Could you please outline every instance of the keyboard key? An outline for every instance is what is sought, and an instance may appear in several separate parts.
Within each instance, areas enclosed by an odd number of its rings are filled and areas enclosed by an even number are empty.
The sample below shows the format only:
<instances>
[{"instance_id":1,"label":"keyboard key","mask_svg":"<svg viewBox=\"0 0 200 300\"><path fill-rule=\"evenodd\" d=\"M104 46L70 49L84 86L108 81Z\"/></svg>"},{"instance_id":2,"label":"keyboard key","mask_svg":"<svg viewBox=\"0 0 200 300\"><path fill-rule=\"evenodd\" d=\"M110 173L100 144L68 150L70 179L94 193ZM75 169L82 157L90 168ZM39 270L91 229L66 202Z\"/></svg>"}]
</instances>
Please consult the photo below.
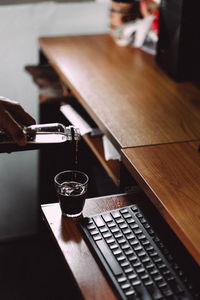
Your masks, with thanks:
<instances>
[{"instance_id":1,"label":"keyboard key","mask_svg":"<svg viewBox=\"0 0 200 300\"><path fill-rule=\"evenodd\" d=\"M119 254L116 258L118 262L121 262L126 260L126 258L122 253L120 256Z\"/></svg>"},{"instance_id":2,"label":"keyboard key","mask_svg":"<svg viewBox=\"0 0 200 300\"><path fill-rule=\"evenodd\" d=\"M127 228L122 229L123 234L126 234L124 235L132 233L131 229L127 227Z\"/></svg>"},{"instance_id":3,"label":"keyboard key","mask_svg":"<svg viewBox=\"0 0 200 300\"><path fill-rule=\"evenodd\" d=\"M139 268L135 268L135 271L138 273L136 274L141 274L145 272L145 271L144 267L137 267Z\"/></svg>"},{"instance_id":4,"label":"keyboard key","mask_svg":"<svg viewBox=\"0 0 200 300\"><path fill-rule=\"evenodd\" d=\"M96 223L97 227L101 227L105 226L105 224L101 216L96 216L93 218L95 223Z\"/></svg>"},{"instance_id":5,"label":"keyboard key","mask_svg":"<svg viewBox=\"0 0 200 300\"><path fill-rule=\"evenodd\" d=\"M150 258L147 256L141 259L141 261L145 264L149 263L150 262Z\"/></svg>"},{"instance_id":6,"label":"keyboard key","mask_svg":"<svg viewBox=\"0 0 200 300\"><path fill-rule=\"evenodd\" d=\"M108 238L113 236L112 235L111 233L107 231L108 232L105 232L102 234L104 238Z\"/></svg>"},{"instance_id":7,"label":"keyboard key","mask_svg":"<svg viewBox=\"0 0 200 300\"><path fill-rule=\"evenodd\" d=\"M153 269L154 269L154 264L151 262L149 262L149 263L145 265L146 269L150 270Z\"/></svg>"},{"instance_id":8,"label":"keyboard key","mask_svg":"<svg viewBox=\"0 0 200 300\"><path fill-rule=\"evenodd\" d=\"M122 250L125 250L130 248L130 246L127 242L121 245L120 246Z\"/></svg>"},{"instance_id":9,"label":"keyboard key","mask_svg":"<svg viewBox=\"0 0 200 300\"><path fill-rule=\"evenodd\" d=\"M109 244L110 249L113 251L113 250L118 248L119 247L117 243L113 243L115 244Z\"/></svg>"},{"instance_id":10,"label":"keyboard key","mask_svg":"<svg viewBox=\"0 0 200 300\"><path fill-rule=\"evenodd\" d=\"M149 272L151 276L155 276L159 274L159 271L155 268L151 270L149 271L151 272Z\"/></svg>"},{"instance_id":11,"label":"keyboard key","mask_svg":"<svg viewBox=\"0 0 200 300\"><path fill-rule=\"evenodd\" d=\"M166 264L162 262L161 262L157 264L157 266L159 269L163 269L166 268Z\"/></svg>"},{"instance_id":12,"label":"keyboard key","mask_svg":"<svg viewBox=\"0 0 200 300\"><path fill-rule=\"evenodd\" d=\"M154 230L151 228L150 229L149 227L148 232L152 237L155 233Z\"/></svg>"},{"instance_id":13,"label":"keyboard key","mask_svg":"<svg viewBox=\"0 0 200 300\"><path fill-rule=\"evenodd\" d=\"M131 208L133 212L137 212L138 211L138 207L135 205L134 204Z\"/></svg>"},{"instance_id":14,"label":"keyboard key","mask_svg":"<svg viewBox=\"0 0 200 300\"><path fill-rule=\"evenodd\" d=\"M128 274L128 279L131 280L135 280L138 276L134 273L130 273L132 274Z\"/></svg>"},{"instance_id":15,"label":"keyboard key","mask_svg":"<svg viewBox=\"0 0 200 300\"><path fill-rule=\"evenodd\" d=\"M130 246L127 242L123 244L122 243L121 248L123 250L125 250L130 248Z\"/></svg>"},{"instance_id":16,"label":"keyboard key","mask_svg":"<svg viewBox=\"0 0 200 300\"><path fill-rule=\"evenodd\" d=\"M132 218L127 218L126 221L128 224L134 224L135 222L135 220L131 217Z\"/></svg>"},{"instance_id":17,"label":"keyboard key","mask_svg":"<svg viewBox=\"0 0 200 300\"><path fill-rule=\"evenodd\" d=\"M99 228L99 229L101 233L108 232L108 230L106 226L102 227Z\"/></svg>"},{"instance_id":18,"label":"keyboard key","mask_svg":"<svg viewBox=\"0 0 200 300\"><path fill-rule=\"evenodd\" d=\"M167 287L167 283L163 281L162 282L158 282L157 284L160 289L165 288Z\"/></svg>"},{"instance_id":19,"label":"keyboard key","mask_svg":"<svg viewBox=\"0 0 200 300\"><path fill-rule=\"evenodd\" d=\"M122 221L124 222L119 224L120 229L123 229L128 228L128 224L127 226L126 222Z\"/></svg>"},{"instance_id":20,"label":"keyboard key","mask_svg":"<svg viewBox=\"0 0 200 300\"><path fill-rule=\"evenodd\" d=\"M120 262L120 265L122 268L130 266L130 264L128 260L123 260L125 261Z\"/></svg>"},{"instance_id":21,"label":"keyboard key","mask_svg":"<svg viewBox=\"0 0 200 300\"><path fill-rule=\"evenodd\" d=\"M95 229L96 227L93 223L88 225L87 226L87 227L89 231Z\"/></svg>"},{"instance_id":22,"label":"keyboard key","mask_svg":"<svg viewBox=\"0 0 200 300\"><path fill-rule=\"evenodd\" d=\"M84 219L84 223L86 226L90 224L93 224L93 222L92 218L87 217L85 218Z\"/></svg>"},{"instance_id":23,"label":"keyboard key","mask_svg":"<svg viewBox=\"0 0 200 300\"><path fill-rule=\"evenodd\" d=\"M97 245L102 254L103 254L104 258L112 271L114 275L118 275L122 274L122 270L120 266L117 261L116 262L114 255L113 257L112 253L105 242L103 241L105 240L100 240L96 242Z\"/></svg>"},{"instance_id":24,"label":"keyboard key","mask_svg":"<svg viewBox=\"0 0 200 300\"><path fill-rule=\"evenodd\" d=\"M125 268L124 269L125 274L126 273L130 273L133 272L133 268L130 266Z\"/></svg>"},{"instance_id":25,"label":"keyboard key","mask_svg":"<svg viewBox=\"0 0 200 300\"><path fill-rule=\"evenodd\" d=\"M130 283L127 282L127 283L122 284L121 287L123 289L127 289L131 287Z\"/></svg>"},{"instance_id":26,"label":"keyboard key","mask_svg":"<svg viewBox=\"0 0 200 300\"><path fill-rule=\"evenodd\" d=\"M102 216L105 222L113 221L113 220L110 214L103 214Z\"/></svg>"},{"instance_id":27,"label":"keyboard key","mask_svg":"<svg viewBox=\"0 0 200 300\"><path fill-rule=\"evenodd\" d=\"M153 261L157 264L161 262L162 261L161 257L157 256L156 255L153 259Z\"/></svg>"},{"instance_id":28,"label":"keyboard key","mask_svg":"<svg viewBox=\"0 0 200 300\"><path fill-rule=\"evenodd\" d=\"M151 226L147 223L144 224L145 229L147 229L147 230L151 228Z\"/></svg>"},{"instance_id":29,"label":"keyboard key","mask_svg":"<svg viewBox=\"0 0 200 300\"><path fill-rule=\"evenodd\" d=\"M146 239L143 239L141 242L143 246L145 246L150 245L150 241Z\"/></svg>"},{"instance_id":30,"label":"keyboard key","mask_svg":"<svg viewBox=\"0 0 200 300\"><path fill-rule=\"evenodd\" d=\"M163 280L163 278L160 274L156 274L158 275L154 276L154 281L158 282Z\"/></svg>"},{"instance_id":31,"label":"keyboard key","mask_svg":"<svg viewBox=\"0 0 200 300\"><path fill-rule=\"evenodd\" d=\"M114 237L117 239L123 236L121 232L119 231L114 233Z\"/></svg>"},{"instance_id":32,"label":"keyboard key","mask_svg":"<svg viewBox=\"0 0 200 300\"><path fill-rule=\"evenodd\" d=\"M138 241L135 237L131 239L130 238L129 242L131 246L135 246L140 244L139 243Z\"/></svg>"},{"instance_id":33,"label":"keyboard key","mask_svg":"<svg viewBox=\"0 0 200 300\"><path fill-rule=\"evenodd\" d=\"M99 232L96 228L92 230L90 230L90 234L92 235L96 235L100 233Z\"/></svg>"},{"instance_id":34,"label":"keyboard key","mask_svg":"<svg viewBox=\"0 0 200 300\"><path fill-rule=\"evenodd\" d=\"M132 217L132 215L128 212L129 213L126 213L122 216L126 219Z\"/></svg>"},{"instance_id":35,"label":"keyboard key","mask_svg":"<svg viewBox=\"0 0 200 300\"><path fill-rule=\"evenodd\" d=\"M100 234L97 234L92 236L95 242L96 241L103 239L102 238Z\"/></svg>"},{"instance_id":36,"label":"keyboard key","mask_svg":"<svg viewBox=\"0 0 200 300\"><path fill-rule=\"evenodd\" d=\"M137 253L137 254L140 259L141 260L144 256L144 259L147 255L145 251L143 250L142 250Z\"/></svg>"},{"instance_id":37,"label":"keyboard key","mask_svg":"<svg viewBox=\"0 0 200 300\"><path fill-rule=\"evenodd\" d=\"M124 219L123 218L119 218L114 220L117 222L115 223L119 224L124 223Z\"/></svg>"},{"instance_id":38,"label":"keyboard key","mask_svg":"<svg viewBox=\"0 0 200 300\"><path fill-rule=\"evenodd\" d=\"M136 251L136 252L142 250L143 249L141 245L138 243L137 245L132 248Z\"/></svg>"},{"instance_id":39,"label":"keyboard key","mask_svg":"<svg viewBox=\"0 0 200 300\"><path fill-rule=\"evenodd\" d=\"M150 278L148 281L147 279L144 283L145 286L148 287L153 285L153 282Z\"/></svg>"},{"instance_id":40,"label":"keyboard key","mask_svg":"<svg viewBox=\"0 0 200 300\"><path fill-rule=\"evenodd\" d=\"M141 229L139 227L138 229L134 229L134 233L137 235L143 233Z\"/></svg>"},{"instance_id":41,"label":"keyboard key","mask_svg":"<svg viewBox=\"0 0 200 300\"><path fill-rule=\"evenodd\" d=\"M124 208L125 209L120 209L120 212L123 214L128 213L128 209Z\"/></svg>"},{"instance_id":42,"label":"keyboard key","mask_svg":"<svg viewBox=\"0 0 200 300\"><path fill-rule=\"evenodd\" d=\"M149 254L151 257L152 258L157 256L157 252L154 250L152 251L150 251Z\"/></svg>"},{"instance_id":43,"label":"keyboard key","mask_svg":"<svg viewBox=\"0 0 200 300\"><path fill-rule=\"evenodd\" d=\"M113 254L116 256L120 255L121 253L122 255L122 251L119 247L118 249L113 250Z\"/></svg>"},{"instance_id":44,"label":"keyboard key","mask_svg":"<svg viewBox=\"0 0 200 300\"><path fill-rule=\"evenodd\" d=\"M144 280L149 280L150 277L148 273L146 273L140 276L141 280L146 281Z\"/></svg>"},{"instance_id":45,"label":"keyboard key","mask_svg":"<svg viewBox=\"0 0 200 300\"><path fill-rule=\"evenodd\" d=\"M138 260L132 264L134 268L141 267L141 262Z\"/></svg>"},{"instance_id":46,"label":"keyboard key","mask_svg":"<svg viewBox=\"0 0 200 300\"><path fill-rule=\"evenodd\" d=\"M169 273L168 273L165 277L167 281L171 281L175 279L171 272Z\"/></svg>"},{"instance_id":47,"label":"keyboard key","mask_svg":"<svg viewBox=\"0 0 200 300\"><path fill-rule=\"evenodd\" d=\"M134 253L132 249L130 247L124 251L125 255L128 255L126 256L133 254Z\"/></svg>"},{"instance_id":48,"label":"keyboard key","mask_svg":"<svg viewBox=\"0 0 200 300\"><path fill-rule=\"evenodd\" d=\"M147 221L143 216L141 219L140 217L140 222L143 224L147 223Z\"/></svg>"},{"instance_id":49,"label":"keyboard key","mask_svg":"<svg viewBox=\"0 0 200 300\"><path fill-rule=\"evenodd\" d=\"M123 283L127 281L126 275L125 277L122 273L122 275L116 276L117 280L119 283Z\"/></svg>"},{"instance_id":50,"label":"keyboard key","mask_svg":"<svg viewBox=\"0 0 200 300\"><path fill-rule=\"evenodd\" d=\"M133 233L129 233L131 234L126 235L126 237L128 240L135 239L135 235Z\"/></svg>"},{"instance_id":51,"label":"keyboard key","mask_svg":"<svg viewBox=\"0 0 200 300\"><path fill-rule=\"evenodd\" d=\"M126 297L129 297L127 298L134 296L136 294L133 288L129 289L126 291L125 292Z\"/></svg>"},{"instance_id":52,"label":"keyboard key","mask_svg":"<svg viewBox=\"0 0 200 300\"><path fill-rule=\"evenodd\" d=\"M140 213L136 213L137 218L141 219L142 217L143 219L143 215Z\"/></svg>"},{"instance_id":53,"label":"keyboard key","mask_svg":"<svg viewBox=\"0 0 200 300\"><path fill-rule=\"evenodd\" d=\"M143 286L139 284L140 285L134 286L134 288L139 299L144 300L152 300L152 298L149 294L145 288L143 288Z\"/></svg>"},{"instance_id":54,"label":"keyboard key","mask_svg":"<svg viewBox=\"0 0 200 300\"><path fill-rule=\"evenodd\" d=\"M138 229L139 227L139 225L138 224L134 222L135 223L130 224L130 228L133 229Z\"/></svg>"},{"instance_id":55,"label":"keyboard key","mask_svg":"<svg viewBox=\"0 0 200 300\"><path fill-rule=\"evenodd\" d=\"M115 233L120 232L117 226L115 227L113 227L109 230L113 233Z\"/></svg>"},{"instance_id":56,"label":"keyboard key","mask_svg":"<svg viewBox=\"0 0 200 300\"><path fill-rule=\"evenodd\" d=\"M163 297L161 293L158 288L157 288L155 284L149 284L151 285L146 285L146 287L153 299L157 300L162 299L163 299Z\"/></svg>"},{"instance_id":57,"label":"keyboard key","mask_svg":"<svg viewBox=\"0 0 200 300\"><path fill-rule=\"evenodd\" d=\"M121 215L119 211L114 211L111 213L114 219L121 218Z\"/></svg>"},{"instance_id":58,"label":"keyboard key","mask_svg":"<svg viewBox=\"0 0 200 300\"><path fill-rule=\"evenodd\" d=\"M140 234L137 236L140 241L145 240L146 240L146 236L142 233L143 234Z\"/></svg>"},{"instance_id":59,"label":"keyboard key","mask_svg":"<svg viewBox=\"0 0 200 300\"><path fill-rule=\"evenodd\" d=\"M141 281L138 279L134 279L136 280L131 280L131 284L135 287L139 285L141 285Z\"/></svg>"},{"instance_id":60,"label":"keyboard key","mask_svg":"<svg viewBox=\"0 0 200 300\"><path fill-rule=\"evenodd\" d=\"M155 242L156 243L160 242L160 240L158 236L155 236L153 239Z\"/></svg>"},{"instance_id":61,"label":"keyboard key","mask_svg":"<svg viewBox=\"0 0 200 300\"><path fill-rule=\"evenodd\" d=\"M113 220L108 222L107 221L107 226L110 228L117 226L116 225L114 221Z\"/></svg>"},{"instance_id":62,"label":"keyboard key","mask_svg":"<svg viewBox=\"0 0 200 300\"><path fill-rule=\"evenodd\" d=\"M165 246L161 241L157 243L160 249L161 247L161 249L165 248Z\"/></svg>"},{"instance_id":63,"label":"keyboard key","mask_svg":"<svg viewBox=\"0 0 200 300\"><path fill-rule=\"evenodd\" d=\"M117 242L120 244L126 243L126 240L123 236L119 238L118 237Z\"/></svg>"},{"instance_id":64,"label":"keyboard key","mask_svg":"<svg viewBox=\"0 0 200 300\"><path fill-rule=\"evenodd\" d=\"M128 255L128 258L130 262L135 263L137 260L138 262L138 260L137 256L133 254L134 255Z\"/></svg>"},{"instance_id":65,"label":"keyboard key","mask_svg":"<svg viewBox=\"0 0 200 300\"><path fill-rule=\"evenodd\" d=\"M146 251L150 252L148 251L153 250L154 250L153 246L150 244L146 246L145 247Z\"/></svg>"},{"instance_id":66,"label":"keyboard key","mask_svg":"<svg viewBox=\"0 0 200 300\"><path fill-rule=\"evenodd\" d=\"M173 295L173 293L171 289L167 286L168 287L166 287L162 289L162 294L163 292L164 296L168 297Z\"/></svg>"},{"instance_id":67,"label":"keyboard key","mask_svg":"<svg viewBox=\"0 0 200 300\"><path fill-rule=\"evenodd\" d=\"M106 242L109 244L115 243L115 239L111 236L111 237L106 238Z\"/></svg>"}]
</instances>

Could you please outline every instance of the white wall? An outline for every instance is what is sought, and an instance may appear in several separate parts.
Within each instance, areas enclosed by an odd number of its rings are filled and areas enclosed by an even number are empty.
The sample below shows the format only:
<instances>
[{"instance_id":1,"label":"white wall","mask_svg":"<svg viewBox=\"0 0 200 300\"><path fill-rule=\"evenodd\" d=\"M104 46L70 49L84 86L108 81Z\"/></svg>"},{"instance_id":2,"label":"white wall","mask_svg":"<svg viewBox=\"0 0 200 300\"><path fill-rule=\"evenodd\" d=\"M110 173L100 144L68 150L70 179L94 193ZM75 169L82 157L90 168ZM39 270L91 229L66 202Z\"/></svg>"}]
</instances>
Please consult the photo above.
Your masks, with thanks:
<instances>
[{"instance_id":1,"label":"white wall","mask_svg":"<svg viewBox=\"0 0 200 300\"><path fill-rule=\"evenodd\" d=\"M102 33L108 31L109 4L105 3L90 2L78 3L64 3L45 2L38 4L28 4L0 6L0 94L17 100L37 118L37 89L33 84L28 74L24 72L24 66L28 64L37 64L38 60L38 50L39 48L37 40L39 36L64 35L68 35L94 33Z\"/></svg>"}]
</instances>

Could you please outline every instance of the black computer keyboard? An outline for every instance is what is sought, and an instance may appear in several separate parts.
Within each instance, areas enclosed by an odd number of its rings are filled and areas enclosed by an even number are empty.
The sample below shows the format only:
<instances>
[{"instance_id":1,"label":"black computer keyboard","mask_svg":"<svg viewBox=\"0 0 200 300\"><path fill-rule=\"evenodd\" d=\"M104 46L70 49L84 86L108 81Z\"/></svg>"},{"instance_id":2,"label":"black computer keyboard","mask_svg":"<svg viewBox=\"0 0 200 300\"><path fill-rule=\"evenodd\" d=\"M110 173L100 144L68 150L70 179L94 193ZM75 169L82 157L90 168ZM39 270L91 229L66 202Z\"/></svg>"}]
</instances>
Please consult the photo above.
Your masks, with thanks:
<instances>
[{"instance_id":1,"label":"black computer keyboard","mask_svg":"<svg viewBox=\"0 0 200 300\"><path fill-rule=\"evenodd\" d=\"M136 204L127 207L114 210L91 217L81 219L79 223L82 230L87 241L96 255L106 273L113 284L118 294L120 299L142 299L146 300L151 299L200 299L200 295L183 271L174 259L172 255L156 233L141 211Z\"/></svg>"}]
</instances>

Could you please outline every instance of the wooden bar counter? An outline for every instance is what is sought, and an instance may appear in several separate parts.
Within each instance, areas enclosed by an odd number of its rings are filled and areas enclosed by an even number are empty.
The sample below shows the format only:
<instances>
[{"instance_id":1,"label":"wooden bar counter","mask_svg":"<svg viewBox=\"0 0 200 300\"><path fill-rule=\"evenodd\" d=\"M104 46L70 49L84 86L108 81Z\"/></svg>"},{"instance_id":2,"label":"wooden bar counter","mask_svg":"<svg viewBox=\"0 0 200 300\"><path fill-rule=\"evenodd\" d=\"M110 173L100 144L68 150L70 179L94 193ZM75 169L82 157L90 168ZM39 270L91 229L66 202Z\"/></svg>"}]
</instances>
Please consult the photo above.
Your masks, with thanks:
<instances>
[{"instance_id":1,"label":"wooden bar counter","mask_svg":"<svg viewBox=\"0 0 200 300\"><path fill-rule=\"evenodd\" d=\"M200 266L200 154L199 150L200 140L196 142L190 142L144 147L122 149L122 160L131 173L140 184L142 188L158 209L165 219Z\"/></svg>"},{"instance_id":2,"label":"wooden bar counter","mask_svg":"<svg viewBox=\"0 0 200 300\"><path fill-rule=\"evenodd\" d=\"M119 150L122 148L193 140L200 138L200 107L199 103L200 95L200 91L193 83L176 83L165 74L157 65L154 57L138 49L131 47L119 47L107 33L102 35L91 35L59 37L43 37L39 39L39 45L41 50L57 73L64 84L70 87L72 92L102 130Z\"/></svg>"}]
</instances>

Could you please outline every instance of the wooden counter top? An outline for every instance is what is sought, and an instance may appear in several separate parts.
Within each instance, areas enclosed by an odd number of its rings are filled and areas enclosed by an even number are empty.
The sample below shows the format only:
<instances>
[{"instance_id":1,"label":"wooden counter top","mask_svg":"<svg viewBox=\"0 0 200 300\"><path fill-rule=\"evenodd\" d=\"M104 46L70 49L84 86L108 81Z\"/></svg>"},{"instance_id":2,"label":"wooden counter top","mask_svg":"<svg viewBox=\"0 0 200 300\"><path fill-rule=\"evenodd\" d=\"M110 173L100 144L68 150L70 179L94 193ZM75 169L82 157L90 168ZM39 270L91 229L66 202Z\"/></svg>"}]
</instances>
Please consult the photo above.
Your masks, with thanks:
<instances>
[{"instance_id":1,"label":"wooden counter top","mask_svg":"<svg viewBox=\"0 0 200 300\"><path fill-rule=\"evenodd\" d=\"M176 234L197 262L200 265L200 153L198 149L200 142L191 142L145 147L122 149L122 160L130 172L139 183L145 192L155 205Z\"/></svg>"},{"instance_id":2,"label":"wooden counter top","mask_svg":"<svg viewBox=\"0 0 200 300\"><path fill-rule=\"evenodd\" d=\"M101 35L94 35L39 38L39 44L42 51L65 84L70 87L73 93L103 131L111 140L119 150L122 148L156 144L195 140L200 138L200 91L196 86L191 83L176 83L165 74L157 65L153 56L133 47L121 47L117 46L111 37L106 34Z\"/></svg>"}]
</instances>

